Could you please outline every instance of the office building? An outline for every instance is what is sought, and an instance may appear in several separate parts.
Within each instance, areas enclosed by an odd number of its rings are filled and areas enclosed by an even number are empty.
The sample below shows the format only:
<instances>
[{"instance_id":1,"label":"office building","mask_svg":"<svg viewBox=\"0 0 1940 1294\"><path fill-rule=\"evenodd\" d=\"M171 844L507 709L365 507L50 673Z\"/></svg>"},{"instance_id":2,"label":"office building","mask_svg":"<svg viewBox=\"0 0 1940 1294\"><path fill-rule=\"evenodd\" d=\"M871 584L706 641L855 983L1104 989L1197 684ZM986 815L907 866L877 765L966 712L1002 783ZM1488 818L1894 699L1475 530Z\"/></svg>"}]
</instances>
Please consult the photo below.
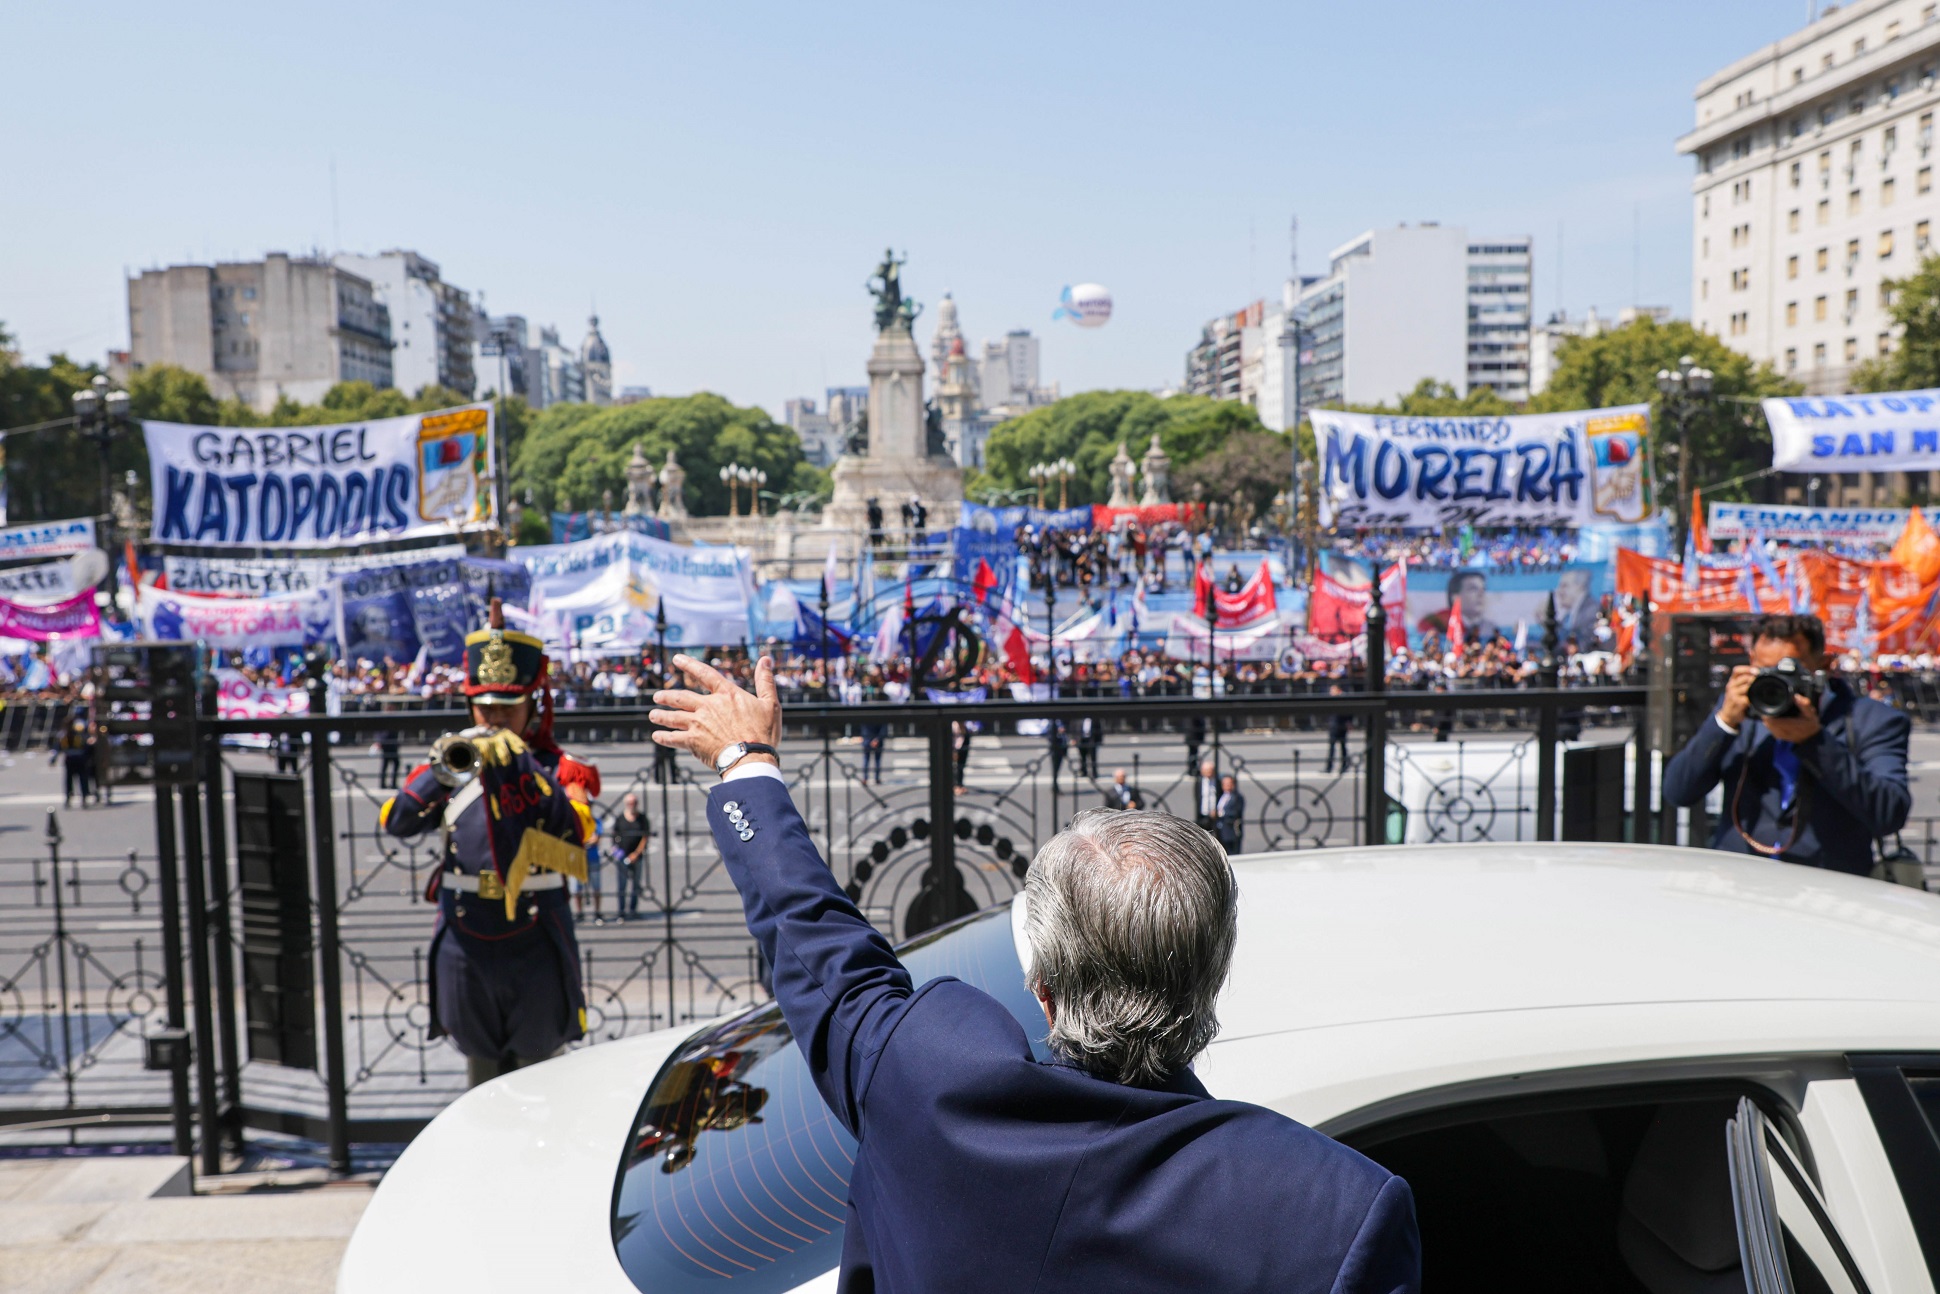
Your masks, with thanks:
<instances>
[{"instance_id":1,"label":"office building","mask_svg":"<svg viewBox=\"0 0 1940 1294\"><path fill-rule=\"evenodd\" d=\"M1671 308L1666 306L1633 306L1621 309L1613 320L1601 317L1592 306L1581 319L1572 319L1562 312L1555 313L1545 322L1532 328L1529 347L1529 391L1532 396L1544 392L1560 366L1564 344L1572 339L1594 337L1647 317L1660 324L1671 319Z\"/></svg>"},{"instance_id":2,"label":"office building","mask_svg":"<svg viewBox=\"0 0 1940 1294\"><path fill-rule=\"evenodd\" d=\"M391 321L393 385L412 395L429 385L439 385L469 399L474 393L472 304L468 293L442 280L439 265L413 251L391 250L374 255L339 253L331 259L336 266L366 280L388 312Z\"/></svg>"},{"instance_id":3,"label":"office building","mask_svg":"<svg viewBox=\"0 0 1940 1294\"><path fill-rule=\"evenodd\" d=\"M522 315L489 316L481 313L474 345L474 362L479 389L522 397L534 411L562 403L612 404L610 353L598 329L597 315L589 319L589 332L576 349L563 343L558 327L532 324Z\"/></svg>"},{"instance_id":4,"label":"office building","mask_svg":"<svg viewBox=\"0 0 1940 1294\"><path fill-rule=\"evenodd\" d=\"M1463 394L1484 386L1516 404L1528 399L1532 247L1530 238L1471 239L1463 228L1424 222L1365 232L1331 252L1327 274L1300 284L1296 313L1300 320L1297 379L1301 407L1391 403L1427 378Z\"/></svg>"},{"instance_id":5,"label":"office building","mask_svg":"<svg viewBox=\"0 0 1940 1294\"><path fill-rule=\"evenodd\" d=\"M999 419L1019 416L1031 409L1055 402L1059 397L1058 385L1039 383L1040 340L1027 330L1014 328L1002 338L984 343L982 360L976 367L977 384L982 408Z\"/></svg>"},{"instance_id":6,"label":"office building","mask_svg":"<svg viewBox=\"0 0 1940 1294\"><path fill-rule=\"evenodd\" d=\"M1468 339L1467 390L1490 389L1507 402L1521 404L1529 398L1533 263L1530 238L1519 238L1471 241L1467 247Z\"/></svg>"},{"instance_id":7,"label":"office building","mask_svg":"<svg viewBox=\"0 0 1940 1294\"><path fill-rule=\"evenodd\" d=\"M1817 394L1845 391L1853 365L1886 353L1895 344L1885 282L1912 273L1930 248L1933 222L1940 210L1933 184L1933 120L1940 96L1940 23L1933 0L1859 0L1719 70L1696 88L1696 126L1676 142L1677 150L1695 159L1692 322L1748 356L1770 363Z\"/></svg>"},{"instance_id":8,"label":"office building","mask_svg":"<svg viewBox=\"0 0 1940 1294\"><path fill-rule=\"evenodd\" d=\"M826 407L820 410L813 398L790 399L785 402L783 422L796 432L808 461L817 467L828 468L845 452L847 442L867 408L868 387L830 387L825 391Z\"/></svg>"},{"instance_id":9,"label":"office building","mask_svg":"<svg viewBox=\"0 0 1940 1294\"><path fill-rule=\"evenodd\" d=\"M145 271L128 281L131 368L139 370L155 364L174 364L202 376L219 399L235 398L259 412L268 412L281 397L315 404L338 382L362 380L382 389L394 386L390 316L369 280L328 260L271 253L260 261L177 266Z\"/></svg>"},{"instance_id":10,"label":"office building","mask_svg":"<svg viewBox=\"0 0 1940 1294\"><path fill-rule=\"evenodd\" d=\"M1280 431L1297 424L1297 330L1290 307L1295 295L1291 282L1278 306L1259 299L1229 315L1218 316L1203 327L1200 340L1187 354L1185 392L1254 405L1265 427Z\"/></svg>"}]
</instances>

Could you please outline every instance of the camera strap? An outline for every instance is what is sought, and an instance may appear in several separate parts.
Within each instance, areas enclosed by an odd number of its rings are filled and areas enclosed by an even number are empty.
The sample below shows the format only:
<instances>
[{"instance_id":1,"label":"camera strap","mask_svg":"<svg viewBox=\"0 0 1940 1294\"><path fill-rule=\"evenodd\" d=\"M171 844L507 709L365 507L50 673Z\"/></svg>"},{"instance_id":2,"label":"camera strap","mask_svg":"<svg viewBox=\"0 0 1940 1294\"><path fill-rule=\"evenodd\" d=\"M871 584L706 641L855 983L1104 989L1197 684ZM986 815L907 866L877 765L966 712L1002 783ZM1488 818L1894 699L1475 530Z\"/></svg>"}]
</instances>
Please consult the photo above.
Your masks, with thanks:
<instances>
[{"instance_id":1,"label":"camera strap","mask_svg":"<svg viewBox=\"0 0 1940 1294\"><path fill-rule=\"evenodd\" d=\"M1810 784L1808 779L1801 777L1791 807L1793 821L1790 831L1783 843L1767 845L1757 840L1745 830L1738 810L1751 761L1751 752L1747 751L1731 800L1730 811L1733 826L1750 849L1765 857L1778 858L1795 843L1805 820Z\"/></svg>"}]
</instances>

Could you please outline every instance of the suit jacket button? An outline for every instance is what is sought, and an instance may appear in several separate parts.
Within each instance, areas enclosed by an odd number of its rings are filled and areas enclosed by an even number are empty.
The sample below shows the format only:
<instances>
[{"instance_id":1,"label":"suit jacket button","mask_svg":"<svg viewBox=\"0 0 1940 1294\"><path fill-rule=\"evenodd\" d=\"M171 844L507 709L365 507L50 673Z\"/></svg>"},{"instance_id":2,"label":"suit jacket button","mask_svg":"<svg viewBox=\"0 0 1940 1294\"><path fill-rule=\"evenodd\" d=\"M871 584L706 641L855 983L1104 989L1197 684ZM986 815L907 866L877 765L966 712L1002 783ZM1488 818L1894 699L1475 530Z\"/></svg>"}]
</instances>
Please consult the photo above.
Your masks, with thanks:
<instances>
[{"instance_id":1,"label":"suit jacket button","mask_svg":"<svg viewBox=\"0 0 1940 1294\"><path fill-rule=\"evenodd\" d=\"M730 800L724 803L722 809L731 816L737 813L740 809L739 802Z\"/></svg>"},{"instance_id":2,"label":"suit jacket button","mask_svg":"<svg viewBox=\"0 0 1940 1294\"><path fill-rule=\"evenodd\" d=\"M745 828L739 832L739 839L744 842L751 841L755 833L752 828Z\"/></svg>"}]
</instances>

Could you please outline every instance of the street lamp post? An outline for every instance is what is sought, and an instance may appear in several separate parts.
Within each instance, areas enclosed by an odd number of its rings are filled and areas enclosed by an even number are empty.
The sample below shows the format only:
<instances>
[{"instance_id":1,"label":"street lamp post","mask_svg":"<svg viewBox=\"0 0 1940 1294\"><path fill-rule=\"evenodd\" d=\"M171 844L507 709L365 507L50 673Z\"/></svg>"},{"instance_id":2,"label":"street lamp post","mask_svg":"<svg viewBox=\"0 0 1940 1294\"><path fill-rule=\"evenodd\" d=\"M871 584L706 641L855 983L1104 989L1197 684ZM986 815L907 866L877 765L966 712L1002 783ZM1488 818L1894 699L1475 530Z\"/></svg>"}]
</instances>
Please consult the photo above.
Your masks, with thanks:
<instances>
[{"instance_id":1,"label":"street lamp post","mask_svg":"<svg viewBox=\"0 0 1940 1294\"><path fill-rule=\"evenodd\" d=\"M1701 402L1708 401L1713 389L1715 375L1711 370L1697 365L1692 356L1681 356L1676 370L1660 369L1656 376L1656 382L1676 433L1676 487L1672 513L1682 518L1681 531L1674 536L1674 550L1682 547L1693 526L1688 493L1694 473L1690 460L1689 434L1691 422Z\"/></svg>"},{"instance_id":2,"label":"street lamp post","mask_svg":"<svg viewBox=\"0 0 1940 1294\"><path fill-rule=\"evenodd\" d=\"M89 386L76 391L71 399L78 430L93 444L97 452L100 527L99 541L108 562L107 593L112 608L118 589L114 573L114 514L112 500L110 453L115 434L127 422L130 406L129 392L113 387L108 377L97 373Z\"/></svg>"},{"instance_id":3,"label":"street lamp post","mask_svg":"<svg viewBox=\"0 0 1940 1294\"><path fill-rule=\"evenodd\" d=\"M738 486L741 479L741 467L735 463L730 463L720 468L719 479L728 487L730 494L730 517L738 517Z\"/></svg>"},{"instance_id":4,"label":"street lamp post","mask_svg":"<svg viewBox=\"0 0 1940 1294\"><path fill-rule=\"evenodd\" d=\"M1070 476L1076 472L1076 465L1067 458L1061 458L1049 466L1057 475L1059 483L1059 506L1061 511L1068 510L1068 483Z\"/></svg>"}]
</instances>

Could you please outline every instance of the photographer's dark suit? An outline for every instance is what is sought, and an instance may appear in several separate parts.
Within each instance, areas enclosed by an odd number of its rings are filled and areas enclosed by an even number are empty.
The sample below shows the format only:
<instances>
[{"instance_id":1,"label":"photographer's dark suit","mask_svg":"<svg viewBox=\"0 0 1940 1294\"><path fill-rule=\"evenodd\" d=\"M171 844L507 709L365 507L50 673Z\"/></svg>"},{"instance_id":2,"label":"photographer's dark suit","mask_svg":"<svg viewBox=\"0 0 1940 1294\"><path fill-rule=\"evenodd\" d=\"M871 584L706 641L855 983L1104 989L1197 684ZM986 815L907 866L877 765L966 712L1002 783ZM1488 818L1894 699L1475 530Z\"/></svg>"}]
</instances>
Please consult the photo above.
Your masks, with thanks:
<instances>
[{"instance_id":1,"label":"photographer's dark suit","mask_svg":"<svg viewBox=\"0 0 1940 1294\"><path fill-rule=\"evenodd\" d=\"M1665 805L1687 807L1700 804L1713 786L1722 784L1725 806L1710 847L1752 854L1738 828L1765 845L1782 844L1798 830L1782 859L1866 876L1873 865L1873 840L1903 827L1911 807L1907 765L1910 718L1893 707L1855 695L1842 680L1832 679L1820 707L1821 732L1795 747L1798 764L1797 789L1790 807L1785 807L1775 739L1757 716L1747 716L1734 738L1713 715L1665 768L1662 791Z\"/></svg>"}]
</instances>

